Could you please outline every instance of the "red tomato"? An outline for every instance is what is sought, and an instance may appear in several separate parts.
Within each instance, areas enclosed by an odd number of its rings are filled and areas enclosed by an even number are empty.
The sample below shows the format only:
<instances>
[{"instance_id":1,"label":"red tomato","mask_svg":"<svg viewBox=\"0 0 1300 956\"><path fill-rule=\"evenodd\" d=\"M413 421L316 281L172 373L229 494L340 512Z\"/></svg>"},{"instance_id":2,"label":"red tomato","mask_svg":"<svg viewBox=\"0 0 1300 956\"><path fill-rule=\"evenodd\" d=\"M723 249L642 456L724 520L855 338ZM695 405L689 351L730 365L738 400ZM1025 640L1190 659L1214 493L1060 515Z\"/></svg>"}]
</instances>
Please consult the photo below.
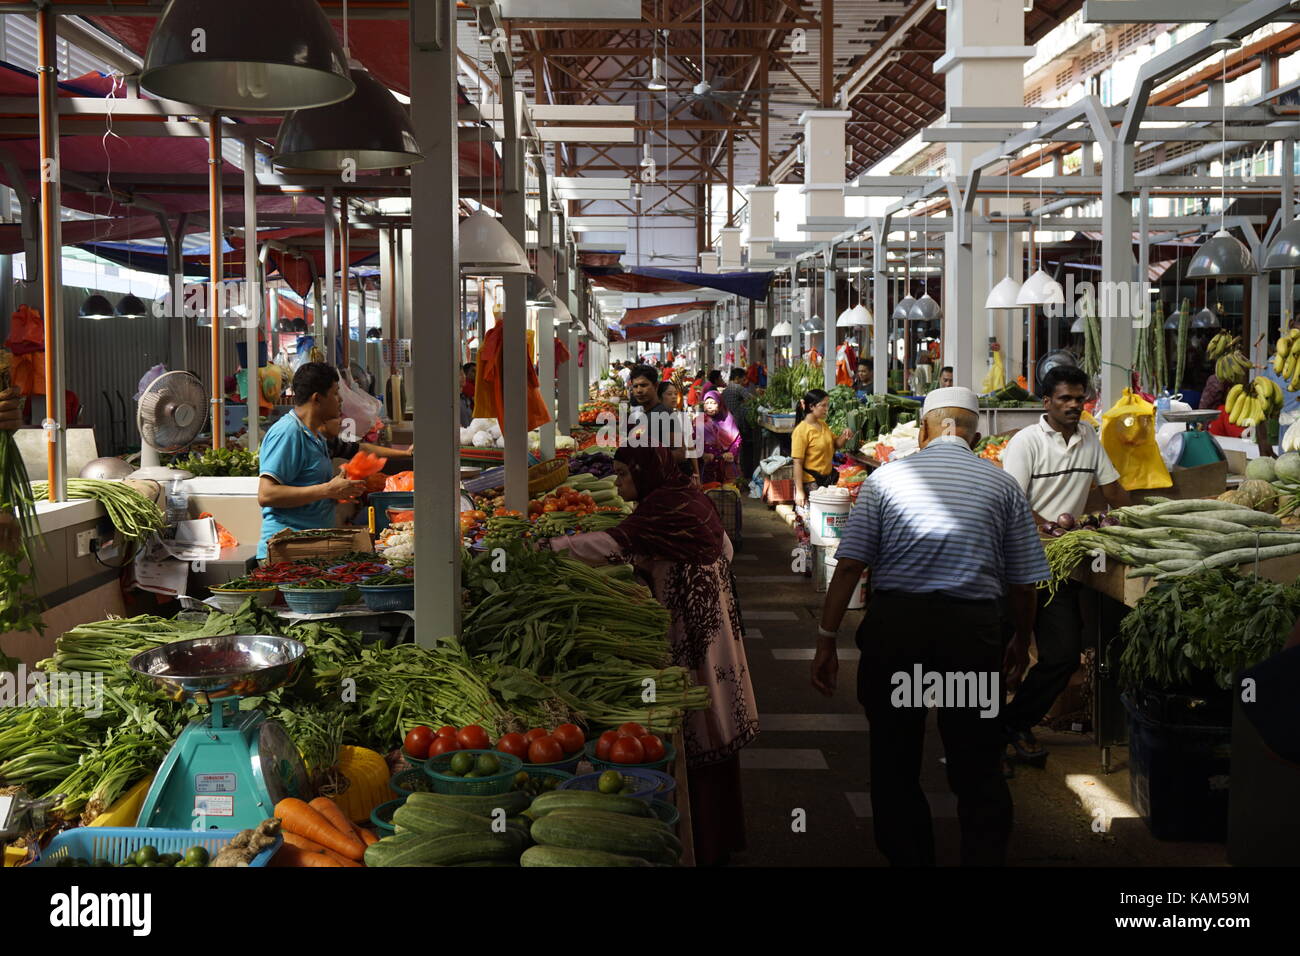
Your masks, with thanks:
<instances>
[{"instance_id":1,"label":"red tomato","mask_svg":"<svg viewBox=\"0 0 1300 956\"><path fill-rule=\"evenodd\" d=\"M562 747L556 739L548 735L543 735L532 740L528 748L528 762L536 764L554 763L563 760L565 755Z\"/></svg>"},{"instance_id":2,"label":"red tomato","mask_svg":"<svg viewBox=\"0 0 1300 956\"><path fill-rule=\"evenodd\" d=\"M540 728L532 728L524 735L526 740L530 743L536 739L548 735L546 731Z\"/></svg>"},{"instance_id":3,"label":"red tomato","mask_svg":"<svg viewBox=\"0 0 1300 956\"><path fill-rule=\"evenodd\" d=\"M441 737L450 737L454 739L458 733L457 728L450 726L443 726L436 732L436 736Z\"/></svg>"},{"instance_id":4,"label":"red tomato","mask_svg":"<svg viewBox=\"0 0 1300 956\"><path fill-rule=\"evenodd\" d=\"M664 744L658 736L648 734L637 739L642 745L644 752L644 760L641 762L650 763L656 762L663 759L666 753Z\"/></svg>"},{"instance_id":5,"label":"red tomato","mask_svg":"<svg viewBox=\"0 0 1300 956\"><path fill-rule=\"evenodd\" d=\"M620 739L617 731L613 730L609 730L601 734L598 740L596 748L596 757L602 760L609 760L609 754L613 744L616 740Z\"/></svg>"},{"instance_id":6,"label":"red tomato","mask_svg":"<svg viewBox=\"0 0 1300 956\"><path fill-rule=\"evenodd\" d=\"M454 736L439 736L435 737L429 749L428 756L432 757L461 749Z\"/></svg>"},{"instance_id":7,"label":"red tomato","mask_svg":"<svg viewBox=\"0 0 1300 956\"><path fill-rule=\"evenodd\" d=\"M619 736L627 736L639 738L647 734L647 730L638 723L631 722L621 725L618 729Z\"/></svg>"},{"instance_id":8,"label":"red tomato","mask_svg":"<svg viewBox=\"0 0 1300 956\"><path fill-rule=\"evenodd\" d=\"M581 730L575 724L567 723L555 728L551 735L560 743L566 754L573 754L582 749L585 743L585 737Z\"/></svg>"},{"instance_id":9,"label":"red tomato","mask_svg":"<svg viewBox=\"0 0 1300 956\"><path fill-rule=\"evenodd\" d=\"M635 737L627 736L618 738L613 744L610 750L609 760L614 763L625 764L637 764L645 762L645 752L641 741Z\"/></svg>"},{"instance_id":10,"label":"red tomato","mask_svg":"<svg viewBox=\"0 0 1300 956\"><path fill-rule=\"evenodd\" d=\"M403 748L406 753L419 759L425 759L428 755L429 748L435 738L433 731L425 725L419 725L408 732L404 740Z\"/></svg>"},{"instance_id":11,"label":"red tomato","mask_svg":"<svg viewBox=\"0 0 1300 956\"><path fill-rule=\"evenodd\" d=\"M456 738L460 749L489 749L491 742L486 732L480 725L468 725L459 731Z\"/></svg>"},{"instance_id":12,"label":"red tomato","mask_svg":"<svg viewBox=\"0 0 1300 956\"><path fill-rule=\"evenodd\" d=\"M525 759L528 751L528 742L522 733L507 733L498 740L495 749L521 759Z\"/></svg>"}]
</instances>

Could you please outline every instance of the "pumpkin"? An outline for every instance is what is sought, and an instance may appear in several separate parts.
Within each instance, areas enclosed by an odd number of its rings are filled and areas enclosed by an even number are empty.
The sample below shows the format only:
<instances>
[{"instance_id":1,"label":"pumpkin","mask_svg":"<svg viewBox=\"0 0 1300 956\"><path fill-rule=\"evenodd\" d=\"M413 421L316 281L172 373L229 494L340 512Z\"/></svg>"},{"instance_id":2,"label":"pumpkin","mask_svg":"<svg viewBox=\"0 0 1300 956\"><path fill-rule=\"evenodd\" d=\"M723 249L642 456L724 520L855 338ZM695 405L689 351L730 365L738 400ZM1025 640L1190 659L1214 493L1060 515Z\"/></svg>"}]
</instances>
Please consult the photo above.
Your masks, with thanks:
<instances>
[{"instance_id":1,"label":"pumpkin","mask_svg":"<svg viewBox=\"0 0 1300 956\"><path fill-rule=\"evenodd\" d=\"M354 746L341 746L339 750L338 762L336 768L339 779L338 793L329 794L348 819L356 823L369 822L371 812L378 806L392 798L389 788L390 774L387 763L381 755L370 749Z\"/></svg>"},{"instance_id":2,"label":"pumpkin","mask_svg":"<svg viewBox=\"0 0 1300 956\"><path fill-rule=\"evenodd\" d=\"M1270 482L1259 479L1247 479L1236 489L1242 503L1258 511L1270 513L1276 511L1277 501L1277 491Z\"/></svg>"}]
</instances>

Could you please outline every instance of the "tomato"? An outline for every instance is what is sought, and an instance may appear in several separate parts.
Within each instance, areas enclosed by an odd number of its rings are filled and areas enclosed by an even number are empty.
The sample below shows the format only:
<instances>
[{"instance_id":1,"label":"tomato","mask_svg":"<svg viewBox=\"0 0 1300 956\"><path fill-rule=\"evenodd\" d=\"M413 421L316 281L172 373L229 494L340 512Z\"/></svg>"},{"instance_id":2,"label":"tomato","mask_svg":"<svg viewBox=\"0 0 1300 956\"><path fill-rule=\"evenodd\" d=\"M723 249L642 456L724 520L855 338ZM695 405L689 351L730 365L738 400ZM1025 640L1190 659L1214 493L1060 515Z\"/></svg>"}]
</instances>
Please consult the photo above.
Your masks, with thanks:
<instances>
[{"instance_id":1,"label":"tomato","mask_svg":"<svg viewBox=\"0 0 1300 956\"><path fill-rule=\"evenodd\" d=\"M601 734L598 740L595 753L597 758L603 760L608 760L610 751L614 742L620 738L618 732L614 730L610 730Z\"/></svg>"},{"instance_id":2,"label":"tomato","mask_svg":"<svg viewBox=\"0 0 1300 956\"><path fill-rule=\"evenodd\" d=\"M450 737L454 739L458 733L457 728L450 726L443 726L436 732L436 736L441 737Z\"/></svg>"},{"instance_id":3,"label":"tomato","mask_svg":"<svg viewBox=\"0 0 1300 956\"><path fill-rule=\"evenodd\" d=\"M551 735L560 743L566 754L573 754L582 749L585 743L585 737L581 730L575 724L567 723L555 728Z\"/></svg>"},{"instance_id":4,"label":"tomato","mask_svg":"<svg viewBox=\"0 0 1300 956\"><path fill-rule=\"evenodd\" d=\"M528 748L528 759L530 763L540 764L553 763L563 760L565 755L563 748L555 738L548 735L543 735L532 740Z\"/></svg>"},{"instance_id":5,"label":"tomato","mask_svg":"<svg viewBox=\"0 0 1300 956\"><path fill-rule=\"evenodd\" d=\"M461 749L454 736L436 736L429 748L428 756L432 757L451 752Z\"/></svg>"},{"instance_id":6,"label":"tomato","mask_svg":"<svg viewBox=\"0 0 1300 956\"><path fill-rule=\"evenodd\" d=\"M618 729L619 736L640 738L647 734L647 730L638 723L631 722L621 725Z\"/></svg>"},{"instance_id":7,"label":"tomato","mask_svg":"<svg viewBox=\"0 0 1300 956\"><path fill-rule=\"evenodd\" d=\"M648 734L637 739L643 747L644 755L644 760L641 762L650 763L656 762L663 759L666 753L664 744L658 736Z\"/></svg>"},{"instance_id":8,"label":"tomato","mask_svg":"<svg viewBox=\"0 0 1300 956\"><path fill-rule=\"evenodd\" d=\"M543 505L543 513L552 513L558 510L558 504L554 499L550 499Z\"/></svg>"},{"instance_id":9,"label":"tomato","mask_svg":"<svg viewBox=\"0 0 1300 956\"><path fill-rule=\"evenodd\" d=\"M497 741L495 749L521 759L525 759L528 751L528 742L521 733L507 733Z\"/></svg>"},{"instance_id":10,"label":"tomato","mask_svg":"<svg viewBox=\"0 0 1300 956\"><path fill-rule=\"evenodd\" d=\"M530 743L537 738L549 735L546 731L540 728L532 728L524 735L526 740Z\"/></svg>"},{"instance_id":11,"label":"tomato","mask_svg":"<svg viewBox=\"0 0 1300 956\"><path fill-rule=\"evenodd\" d=\"M490 739L484 729L478 725L468 725L460 730L456 738L461 749L489 749L491 745Z\"/></svg>"},{"instance_id":12,"label":"tomato","mask_svg":"<svg viewBox=\"0 0 1300 956\"><path fill-rule=\"evenodd\" d=\"M617 738L610 749L609 760L614 763L627 764L637 764L645 762L645 753L643 745L638 738L630 736Z\"/></svg>"},{"instance_id":13,"label":"tomato","mask_svg":"<svg viewBox=\"0 0 1300 956\"><path fill-rule=\"evenodd\" d=\"M408 732L404 740L403 748L406 753L419 759L425 759L428 755L429 748L435 738L433 731L427 726L419 725Z\"/></svg>"}]
</instances>

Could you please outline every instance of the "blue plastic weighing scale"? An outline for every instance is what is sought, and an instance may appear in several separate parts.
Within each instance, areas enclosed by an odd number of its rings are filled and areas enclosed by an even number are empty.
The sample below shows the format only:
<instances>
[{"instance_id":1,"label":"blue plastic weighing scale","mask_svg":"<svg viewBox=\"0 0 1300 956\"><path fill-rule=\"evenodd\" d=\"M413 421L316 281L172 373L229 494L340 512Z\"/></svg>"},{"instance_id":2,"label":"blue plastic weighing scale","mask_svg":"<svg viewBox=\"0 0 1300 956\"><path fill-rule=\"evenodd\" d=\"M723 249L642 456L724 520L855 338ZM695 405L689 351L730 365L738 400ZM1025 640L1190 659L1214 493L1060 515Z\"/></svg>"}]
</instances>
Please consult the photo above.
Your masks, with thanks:
<instances>
[{"instance_id":1,"label":"blue plastic weighing scale","mask_svg":"<svg viewBox=\"0 0 1300 956\"><path fill-rule=\"evenodd\" d=\"M1221 415L1218 410L1207 409L1182 412L1169 411L1164 414L1165 421L1186 424L1186 430L1178 437L1181 441L1181 449L1176 463L1177 467L1190 468L1225 460L1225 456L1214 436L1206 430L1207 426Z\"/></svg>"},{"instance_id":2,"label":"blue plastic weighing scale","mask_svg":"<svg viewBox=\"0 0 1300 956\"><path fill-rule=\"evenodd\" d=\"M136 823L141 827L197 830L250 828L273 815L276 804L286 797L311 798L310 782L298 750L281 725L257 709L240 710L241 698L261 696L293 680L304 660L305 646L291 639L262 635L235 635L178 641L137 654L128 664L131 669L149 679L174 702L192 699L211 708L209 715L189 723L170 750L149 789Z\"/></svg>"}]
</instances>

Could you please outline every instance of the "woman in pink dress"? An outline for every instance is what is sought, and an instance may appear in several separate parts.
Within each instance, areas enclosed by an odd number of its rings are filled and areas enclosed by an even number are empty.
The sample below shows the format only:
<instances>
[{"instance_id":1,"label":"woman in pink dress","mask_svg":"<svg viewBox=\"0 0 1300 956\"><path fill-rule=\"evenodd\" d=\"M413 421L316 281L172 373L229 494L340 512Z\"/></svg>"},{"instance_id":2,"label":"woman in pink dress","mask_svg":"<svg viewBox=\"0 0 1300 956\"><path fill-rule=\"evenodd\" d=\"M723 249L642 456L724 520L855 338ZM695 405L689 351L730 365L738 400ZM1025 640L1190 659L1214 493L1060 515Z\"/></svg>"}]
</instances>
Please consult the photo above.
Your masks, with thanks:
<instances>
[{"instance_id":1,"label":"woman in pink dress","mask_svg":"<svg viewBox=\"0 0 1300 956\"><path fill-rule=\"evenodd\" d=\"M738 464L742 440L740 430L729 409L724 405L718 392L711 390L705 394L702 405L704 418L703 431L703 457L701 471L701 481L706 484L713 482L723 484L734 483L739 475Z\"/></svg>"},{"instance_id":2,"label":"woman in pink dress","mask_svg":"<svg viewBox=\"0 0 1300 956\"><path fill-rule=\"evenodd\" d=\"M549 545L589 564L630 563L673 619L669 633L673 664L690 669L694 683L709 687L711 704L708 710L690 712L683 727L697 865L724 865L730 853L744 849L744 826L738 753L758 732L757 710L743 644L744 629L735 593L732 546L710 501L681 473L668 449L623 447L616 452L614 465L620 496L638 502L635 512L612 530L551 539Z\"/></svg>"}]
</instances>

